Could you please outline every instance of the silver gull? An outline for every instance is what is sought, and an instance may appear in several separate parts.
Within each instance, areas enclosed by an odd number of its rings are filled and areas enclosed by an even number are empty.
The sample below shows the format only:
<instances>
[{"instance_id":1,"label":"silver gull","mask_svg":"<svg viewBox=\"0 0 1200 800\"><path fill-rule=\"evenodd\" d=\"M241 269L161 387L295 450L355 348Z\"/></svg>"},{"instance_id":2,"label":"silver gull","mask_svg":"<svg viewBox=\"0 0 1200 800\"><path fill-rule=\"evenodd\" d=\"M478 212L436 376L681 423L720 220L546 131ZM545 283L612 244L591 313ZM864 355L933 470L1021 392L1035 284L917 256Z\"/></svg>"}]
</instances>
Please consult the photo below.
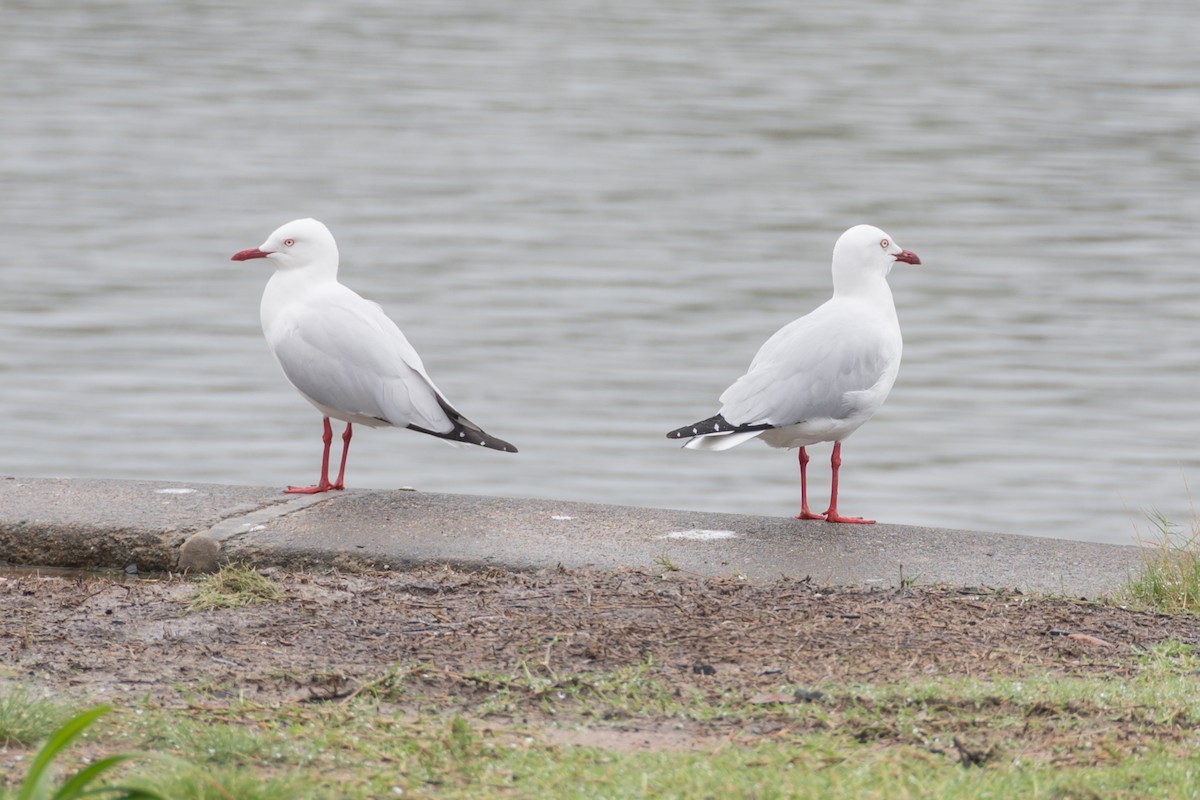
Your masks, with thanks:
<instances>
[{"instance_id":1,"label":"silver gull","mask_svg":"<svg viewBox=\"0 0 1200 800\"><path fill-rule=\"evenodd\" d=\"M394 322L377 306L337 281L339 258L336 242L327 227L315 219L299 219L279 227L260 247L241 251L231 257L235 261L265 258L276 267L263 292L260 309L262 328L270 348L290 383L324 415L323 450L320 480L310 487L288 486L287 493L315 493L344 488L344 474L353 425L406 428L446 440L453 444L464 443L514 453L516 447L487 433L456 410L429 377L420 357ZM346 422L338 479L329 481L329 460L332 438L331 417Z\"/></svg>"},{"instance_id":2,"label":"silver gull","mask_svg":"<svg viewBox=\"0 0 1200 800\"><path fill-rule=\"evenodd\" d=\"M902 336L887 276L896 262L918 265L921 260L913 253L898 246L886 232L867 224L849 228L835 243L832 265L833 297L815 310L780 329L759 349L747 372L720 395L721 409L717 415L668 433L670 439L688 438L687 449L725 450L755 437L776 448L799 448L801 511L796 518L870 524L875 521L840 515L837 504L842 442L876 413L887 397L897 377L902 351ZM807 446L832 440L830 505L824 513L814 513L808 508L806 480Z\"/></svg>"}]
</instances>

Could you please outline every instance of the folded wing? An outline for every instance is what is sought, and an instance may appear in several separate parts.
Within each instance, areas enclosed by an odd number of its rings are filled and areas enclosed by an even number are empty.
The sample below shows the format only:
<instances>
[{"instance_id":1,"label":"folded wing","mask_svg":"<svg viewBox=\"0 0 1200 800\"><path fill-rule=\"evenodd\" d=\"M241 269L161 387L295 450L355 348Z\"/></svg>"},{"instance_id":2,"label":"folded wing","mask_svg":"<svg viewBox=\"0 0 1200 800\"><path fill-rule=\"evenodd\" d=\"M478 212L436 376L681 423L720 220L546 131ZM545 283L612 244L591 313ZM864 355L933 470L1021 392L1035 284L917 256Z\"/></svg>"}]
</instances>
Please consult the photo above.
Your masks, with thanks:
<instances>
[{"instance_id":1,"label":"folded wing","mask_svg":"<svg viewBox=\"0 0 1200 800\"><path fill-rule=\"evenodd\" d=\"M337 286L308 302L294 304L277 319L268 338L288 380L312 402L337 410L363 424L387 424L399 427L414 426L435 434L448 434L454 430L453 408L427 374L419 356L398 327L377 304L365 300L345 287Z\"/></svg>"},{"instance_id":2,"label":"folded wing","mask_svg":"<svg viewBox=\"0 0 1200 800\"><path fill-rule=\"evenodd\" d=\"M900 358L899 348L884 344L877 325L867 317L831 313L828 304L793 322L781 329L762 346L752 362L750 369L721 395L721 415L736 427L761 424L781 427L818 419L842 420L863 412L875 396L871 390L882 380L893 379Z\"/></svg>"}]
</instances>

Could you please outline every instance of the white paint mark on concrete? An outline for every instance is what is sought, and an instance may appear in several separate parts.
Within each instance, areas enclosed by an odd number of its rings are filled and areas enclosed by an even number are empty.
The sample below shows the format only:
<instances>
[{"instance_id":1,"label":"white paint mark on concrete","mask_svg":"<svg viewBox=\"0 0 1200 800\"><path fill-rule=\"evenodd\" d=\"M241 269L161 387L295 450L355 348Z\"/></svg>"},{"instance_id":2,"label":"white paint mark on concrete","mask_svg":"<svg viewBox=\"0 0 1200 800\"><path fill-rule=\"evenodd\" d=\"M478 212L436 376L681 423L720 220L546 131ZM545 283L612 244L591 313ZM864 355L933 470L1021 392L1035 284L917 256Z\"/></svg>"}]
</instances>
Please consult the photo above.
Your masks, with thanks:
<instances>
[{"instance_id":1,"label":"white paint mark on concrete","mask_svg":"<svg viewBox=\"0 0 1200 800\"><path fill-rule=\"evenodd\" d=\"M664 539L679 539L705 541L724 539L737 538L738 534L735 531L723 530L693 529L684 531L674 531L658 537Z\"/></svg>"},{"instance_id":2,"label":"white paint mark on concrete","mask_svg":"<svg viewBox=\"0 0 1200 800\"><path fill-rule=\"evenodd\" d=\"M552 515L551 519L561 521L573 520L574 517L566 515Z\"/></svg>"},{"instance_id":3,"label":"white paint mark on concrete","mask_svg":"<svg viewBox=\"0 0 1200 800\"><path fill-rule=\"evenodd\" d=\"M196 493L197 489L187 488L167 488L156 490L156 493L163 494L180 494L178 495Z\"/></svg>"}]
</instances>

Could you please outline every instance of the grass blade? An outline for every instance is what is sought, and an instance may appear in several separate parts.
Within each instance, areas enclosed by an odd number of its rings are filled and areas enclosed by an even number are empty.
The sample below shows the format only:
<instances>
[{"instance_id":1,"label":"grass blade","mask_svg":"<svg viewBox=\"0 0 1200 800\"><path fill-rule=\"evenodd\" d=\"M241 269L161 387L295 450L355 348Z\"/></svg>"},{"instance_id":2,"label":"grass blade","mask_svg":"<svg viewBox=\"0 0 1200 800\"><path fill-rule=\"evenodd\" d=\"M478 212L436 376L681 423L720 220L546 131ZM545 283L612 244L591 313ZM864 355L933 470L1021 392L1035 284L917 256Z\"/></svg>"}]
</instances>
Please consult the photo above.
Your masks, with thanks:
<instances>
[{"instance_id":1,"label":"grass blade","mask_svg":"<svg viewBox=\"0 0 1200 800\"><path fill-rule=\"evenodd\" d=\"M69 720L56 730L38 752L30 766L28 773L17 795L17 800L38 800L40 794L39 790L45 783L48 778L48 769L55 758L63 751L88 727L100 717L110 712L112 707L101 705L83 712Z\"/></svg>"},{"instance_id":2,"label":"grass blade","mask_svg":"<svg viewBox=\"0 0 1200 800\"><path fill-rule=\"evenodd\" d=\"M109 787L84 791L104 773L134 756L124 754L119 754L97 760L79 771L74 775L52 796L51 800L75 800L88 794L117 791Z\"/></svg>"}]
</instances>

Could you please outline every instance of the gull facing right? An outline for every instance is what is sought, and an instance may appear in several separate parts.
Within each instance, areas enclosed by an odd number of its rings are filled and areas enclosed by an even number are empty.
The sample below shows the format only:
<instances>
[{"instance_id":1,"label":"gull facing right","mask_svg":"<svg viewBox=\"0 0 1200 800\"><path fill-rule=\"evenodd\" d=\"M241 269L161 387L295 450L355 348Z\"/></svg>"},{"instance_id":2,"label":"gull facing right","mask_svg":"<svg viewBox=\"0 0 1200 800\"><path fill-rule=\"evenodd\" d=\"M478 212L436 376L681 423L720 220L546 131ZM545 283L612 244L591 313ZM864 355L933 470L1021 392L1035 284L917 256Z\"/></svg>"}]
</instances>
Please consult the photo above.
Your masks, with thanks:
<instances>
[{"instance_id":1,"label":"gull facing right","mask_svg":"<svg viewBox=\"0 0 1200 800\"><path fill-rule=\"evenodd\" d=\"M780 329L759 349L747 372L720 395L721 409L717 415L667 433L668 438L689 438L686 449L726 450L755 437L776 448L799 448L801 511L795 518L840 523L872 524L874 520L840 515L837 504L842 441L874 415L886 399L898 375L902 349L901 331L887 277L896 262L920 265L919 256L898 246L886 232L869 225L857 225L844 232L834 245L832 266L833 296L815 310ZM823 514L809 510L806 484L807 446L832 440L830 505Z\"/></svg>"}]
</instances>

